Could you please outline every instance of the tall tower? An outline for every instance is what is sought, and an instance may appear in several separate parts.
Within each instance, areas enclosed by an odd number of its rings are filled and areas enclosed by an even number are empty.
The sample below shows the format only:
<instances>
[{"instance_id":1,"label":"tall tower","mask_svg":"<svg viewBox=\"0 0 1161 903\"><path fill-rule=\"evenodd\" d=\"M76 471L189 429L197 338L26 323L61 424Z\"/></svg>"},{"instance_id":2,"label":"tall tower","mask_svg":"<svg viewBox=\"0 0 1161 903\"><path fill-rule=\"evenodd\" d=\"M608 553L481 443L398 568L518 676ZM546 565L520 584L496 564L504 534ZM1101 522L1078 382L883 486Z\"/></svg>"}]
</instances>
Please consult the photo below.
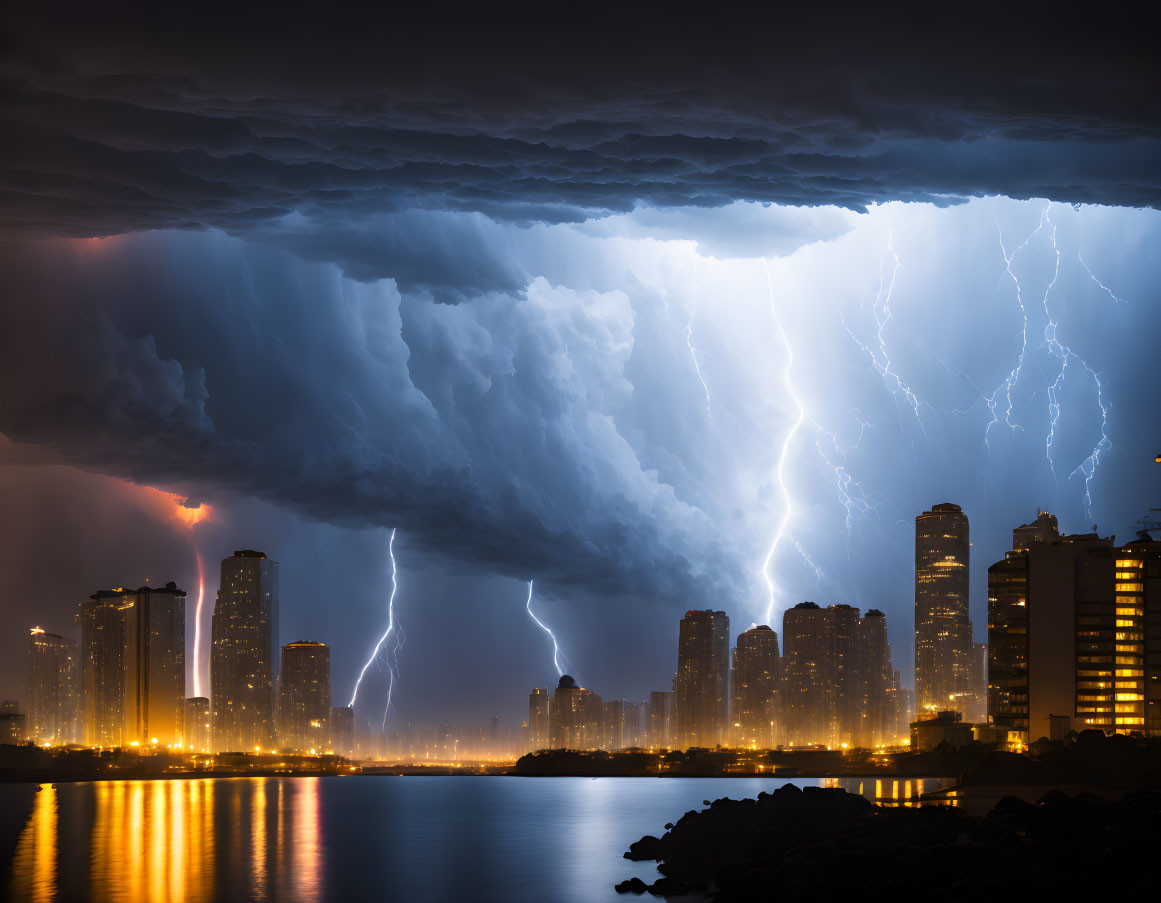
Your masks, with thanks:
<instances>
[{"instance_id":1,"label":"tall tower","mask_svg":"<svg viewBox=\"0 0 1161 903\"><path fill-rule=\"evenodd\" d=\"M783 682L782 729L784 739L792 745L824 744L830 746L837 741L835 712L836 680L834 646L834 620L829 609L824 610L814 602L803 602L785 611L783 617Z\"/></svg>"},{"instance_id":2,"label":"tall tower","mask_svg":"<svg viewBox=\"0 0 1161 903\"><path fill-rule=\"evenodd\" d=\"M129 742L167 746L182 742L184 731L185 667L185 592L169 581L164 587L142 587L136 591L134 604L125 610L127 624L125 633L127 674L125 716Z\"/></svg>"},{"instance_id":3,"label":"tall tower","mask_svg":"<svg viewBox=\"0 0 1161 903\"><path fill-rule=\"evenodd\" d=\"M958 505L946 503L937 505L916 517L915 566L915 662L916 706L919 710L940 710L954 707L961 696L970 692L972 665L972 636L968 612L970 543L968 518Z\"/></svg>"},{"instance_id":4,"label":"tall tower","mask_svg":"<svg viewBox=\"0 0 1161 903\"><path fill-rule=\"evenodd\" d=\"M734 652L731 679L731 722L733 743L742 746L768 747L772 745L781 666L777 634L770 626L754 626L738 636Z\"/></svg>"},{"instance_id":5,"label":"tall tower","mask_svg":"<svg viewBox=\"0 0 1161 903\"><path fill-rule=\"evenodd\" d=\"M685 748L693 746L712 747L726 743L729 705L729 618L724 611L692 610L687 612L680 625L679 636L678 669L675 688L676 730L678 743Z\"/></svg>"},{"instance_id":6,"label":"tall tower","mask_svg":"<svg viewBox=\"0 0 1161 903\"><path fill-rule=\"evenodd\" d=\"M529 699L529 732L530 750L534 751L548 748L550 737L550 692L548 688L536 688L531 691Z\"/></svg>"},{"instance_id":7,"label":"tall tower","mask_svg":"<svg viewBox=\"0 0 1161 903\"><path fill-rule=\"evenodd\" d=\"M66 744L79 742L79 657L78 646L75 640L49 633L38 627L30 628L30 659L29 704L27 737L38 743Z\"/></svg>"},{"instance_id":8,"label":"tall tower","mask_svg":"<svg viewBox=\"0 0 1161 903\"><path fill-rule=\"evenodd\" d=\"M83 742L95 746L121 746L133 743L165 745L181 743L184 731L185 663L185 593L171 581L163 588L144 586L136 590L121 588L99 591L81 603L78 618L82 624L81 683L83 690Z\"/></svg>"},{"instance_id":9,"label":"tall tower","mask_svg":"<svg viewBox=\"0 0 1161 903\"><path fill-rule=\"evenodd\" d=\"M78 620L81 625L81 681L83 706L82 742L87 746L118 747L130 741L125 729L126 662L126 622L125 611L135 603L136 592L122 588L97 591L79 605Z\"/></svg>"},{"instance_id":10,"label":"tall tower","mask_svg":"<svg viewBox=\"0 0 1161 903\"><path fill-rule=\"evenodd\" d=\"M897 735L896 695L894 691L892 663L884 612L871 608L858 622L858 641L860 701L859 726L852 741L862 747L893 744Z\"/></svg>"},{"instance_id":11,"label":"tall tower","mask_svg":"<svg viewBox=\"0 0 1161 903\"><path fill-rule=\"evenodd\" d=\"M274 685L278 675L279 650L278 627L279 594L278 589L279 565L260 551L240 550L222 561L220 586L212 622L211 676L215 750L220 751L243 751L274 746Z\"/></svg>"},{"instance_id":12,"label":"tall tower","mask_svg":"<svg viewBox=\"0 0 1161 903\"><path fill-rule=\"evenodd\" d=\"M330 649L321 642L298 641L282 646L279 710L278 741L280 746L303 752L313 749L321 753L330 747L331 686Z\"/></svg>"}]
</instances>

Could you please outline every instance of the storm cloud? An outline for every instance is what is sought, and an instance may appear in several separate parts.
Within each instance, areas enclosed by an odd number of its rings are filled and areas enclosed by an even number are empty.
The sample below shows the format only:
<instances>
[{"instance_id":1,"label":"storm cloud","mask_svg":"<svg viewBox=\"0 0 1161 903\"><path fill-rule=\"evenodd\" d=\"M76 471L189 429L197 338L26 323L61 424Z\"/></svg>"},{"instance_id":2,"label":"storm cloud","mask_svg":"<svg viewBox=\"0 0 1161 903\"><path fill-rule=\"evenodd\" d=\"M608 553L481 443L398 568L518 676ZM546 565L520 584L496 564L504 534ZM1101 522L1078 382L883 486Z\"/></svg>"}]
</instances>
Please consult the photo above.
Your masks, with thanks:
<instances>
[{"instance_id":1,"label":"storm cloud","mask_svg":"<svg viewBox=\"0 0 1161 903\"><path fill-rule=\"evenodd\" d=\"M424 240L424 224L389 216L414 209L477 213L513 223L574 222L642 207L721 206L736 201L854 208L898 199L946 204L982 194L1147 207L1161 202L1161 71L1140 22L1113 3L1075 29L1060 12L974 4L955 19L935 20L927 7L806 11L773 4L764 13L730 5L635 3L608 17L588 5L553 10L449 5L374 13L341 6L324 24L289 7L276 18L205 10L125 16L103 6L90 12L8 11L0 113L7 137L0 152L0 230L87 237L145 230L219 228L233 235L284 238L304 257L333 259L358 280L390 276L439 291L448 261L412 252ZM494 261L476 272L481 290L511 288L516 276Z\"/></svg>"}]
</instances>

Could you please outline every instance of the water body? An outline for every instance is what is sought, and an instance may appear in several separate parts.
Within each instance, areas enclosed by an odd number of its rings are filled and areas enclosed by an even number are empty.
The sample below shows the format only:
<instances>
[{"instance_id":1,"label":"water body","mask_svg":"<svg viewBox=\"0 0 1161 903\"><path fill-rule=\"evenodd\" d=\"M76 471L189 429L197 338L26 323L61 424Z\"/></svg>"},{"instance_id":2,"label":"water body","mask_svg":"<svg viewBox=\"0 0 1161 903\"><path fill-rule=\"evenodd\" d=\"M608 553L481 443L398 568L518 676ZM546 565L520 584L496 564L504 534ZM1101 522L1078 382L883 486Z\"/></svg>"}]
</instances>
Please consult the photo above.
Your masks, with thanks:
<instances>
[{"instance_id":1,"label":"water body","mask_svg":"<svg viewBox=\"0 0 1161 903\"><path fill-rule=\"evenodd\" d=\"M46 785L29 801L28 787L0 785L0 807L25 806L30 812L13 846L0 849L0 896L22 901L81 900L112 901L303 901L392 900L443 903L624 903L613 884L635 875L650 883L658 876L653 863L633 863L621 856L643 834L655 834L706 799L751 797L787 783L780 779L539 778L358 776L317 778L243 778L105 782ZM834 786L903 802L948 783L939 781L881 781L846 778L793 781L800 786Z\"/></svg>"}]
</instances>

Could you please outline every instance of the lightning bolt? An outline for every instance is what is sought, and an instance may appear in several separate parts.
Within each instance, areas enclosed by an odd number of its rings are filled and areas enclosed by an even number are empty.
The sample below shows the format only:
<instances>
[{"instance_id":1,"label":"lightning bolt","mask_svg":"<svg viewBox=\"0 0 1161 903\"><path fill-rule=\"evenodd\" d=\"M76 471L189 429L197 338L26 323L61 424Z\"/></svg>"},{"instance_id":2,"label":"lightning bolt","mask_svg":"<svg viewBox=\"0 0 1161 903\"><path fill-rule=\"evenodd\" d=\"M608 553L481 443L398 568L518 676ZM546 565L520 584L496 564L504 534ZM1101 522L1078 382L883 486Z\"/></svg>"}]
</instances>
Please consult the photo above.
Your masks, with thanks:
<instances>
[{"instance_id":1,"label":"lightning bolt","mask_svg":"<svg viewBox=\"0 0 1161 903\"><path fill-rule=\"evenodd\" d=\"M989 449L988 437L991 427L998 423L998 396L1003 390L1007 401L1005 421L1010 428L1024 430L1022 426L1012 421L1013 405L1011 391L1020 377L1028 346L1028 311L1024 302L1022 285L1011 267L1015 256L1045 229L1050 241L1054 260L1052 277L1045 289L1041 301L1045 317L1043 344L1058 363L1055 375L1047 387L1049 425L1045 437L1045 456L1054 480L1058 487L1054 450L1057 429L1062 413L1061 393L1069 366L1078 366L1095 387L1097 405L1100 411L1099 438L1089 454L1071 473L1069 478L1083 476L1085 488L1082 499L1087 519L1092 515L1092 483L1100 463L1101 455L1113 447L1108 431L1110 405L1104 398L1104 387L1096 370L1059 339L1059 325L1049 305L1049 296L1057 284L1060 276L1061 254L1057 241L1057 226L1051 219L1051 202L1045 205L1036 227L1010 255L1004 247L1002 232L997 222L1001 250L1005 263L1005 274L1012 280L1023 318L1022 347L1016 365L991 395L988 403L993 416L985 430L985 443ZM1077 257L1089 276L1116 301L1120 300L1099 281L1084 262L1078 244Z\"/></svg>"},{"instance_id":2,"label":"lightning bolt","mask_svg":"<svg viewBox=\"0 0 1161 903\"><path fill-rule=\"evenodd\" d=\"M198 571L198 595L195 610L193 654L193 667L192 671L195 697L201 697L201 651L202 615L205 592L204 562L199 551L196 546L194 548Z\"/></svg>"},{"instance_id":3,"label":"lightning bolt","mask_svg":"<svg viewBox=\"0 0 1161 903\"><path fill-rule=\"evenodd\" d=\"M783 439L774 471L775 481L783 500L782 515L762 565L762 574L768 589L768 604L766 614L766 624L773 620L776 597L776 586L770 574L771 564L784 538L793 516L793 503L785 478L786 461L795 438L806 418L806 410L796 392L792 377L794 359L792 346L786 333L776 305L768 262L764 257L763 264L768 290L771 315L785 352L783 372L783 382L787 393L794 405L795 416ZM794 544L818 575L823 572L802 551L801 546Z\"/></svg>"},{"instance_id":4,"label":"lightning bolt","mask_svg":"<svg viewBox=\"0 0 1161 903\"><path fill-rule=\"evenodd\" d=\"M551 638L553 645L553 662L559 678L566 673L561 663L562 658L574 676L576 676L576 672L568 658L561 652L559 644L552 630L540 620L532 610L531 605L533 597L533 580L528 580L528 592L526 602L526 609L532 620Z\"/></svg>"},{"instance_id":5,"label":"lightning bolt","mask_svg":"<svg viewBox=\"0 0 1161 903\"><path fill-rule=\"evenodd\" d=\"M362 681L371 664L381 661L381 654L385 643L394 635L394 642L387 654L387 666L389 677L388 689L383 719L383 726L385 730L387 716L391 706L396 682L398 657L403 645L404 637L394 615L394 603L398 588L397 573L397 565L393 550L396 530L392 529L388 547L392 571L391 575L392 587L388 602L388 623L385 631L378 641L367 661L364 665L356 681L348 707L354 707L358 692Z\"/></svg>"}]
</instances>

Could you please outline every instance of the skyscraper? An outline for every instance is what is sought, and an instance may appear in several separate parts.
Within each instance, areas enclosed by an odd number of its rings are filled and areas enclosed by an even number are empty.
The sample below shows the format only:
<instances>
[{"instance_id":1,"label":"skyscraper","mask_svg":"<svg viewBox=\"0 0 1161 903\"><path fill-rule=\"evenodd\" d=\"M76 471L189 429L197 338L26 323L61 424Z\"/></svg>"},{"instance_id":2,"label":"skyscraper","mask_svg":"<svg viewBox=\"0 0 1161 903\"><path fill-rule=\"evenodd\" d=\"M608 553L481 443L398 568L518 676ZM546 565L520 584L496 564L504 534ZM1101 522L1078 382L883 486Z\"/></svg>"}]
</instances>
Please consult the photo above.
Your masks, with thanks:
<instances>
[{"instance_id":1,"label":"skyscraper","mask_svg":"<svg viewBox=\"0 0 1161 903\"><path fill-rule=\"evenodd\" d=\"M894 744L897 739L897 715L895 711L897 696L893 691L893 670L885 616L882 611L871 609L858 622L858 727L851 737L849 742L865 747Z\"/></svg>"},{"instance_id":2,"label":"skyscraper","mask_svg":"<svg viewBox=\"0 0 1161 903\"><path fill-rule=\"evenodd\" d=\"M673 747L674 725L674 691L651 691L648 712L648 724L646 732L646 742L652 749L665 749Z\"/></svg>"},{"instance_id":3,"label":"skyscraper","mask_svg":"<svg viewBox=\"0 0 1161 903\"><path fill-rule=\"evenodd\" d=\"M922 710L943 710L955 705L961 694L969 692L970 685L972 638L969 616L969 521L958 505L946 503L937 505L916 517L915 562L915 660L916 706Z\"/></svg>"},{"instance_id":4,"label":"skyscraper","mask_svg":"<svg viewBox=\"0 0 1161 903\"><path fill-rule=\"evenodd\" d=\"M119 747L131 739L126 735L125 707L127 666L126 655L126 609L134 604L136 595L134 591L119 588L95 593L81 603L78 614L81 632L82 741L86 746Z\"/></svg>"},{"instance_id":5,"label":"skyscraper","mask_svg":"<svg viewBox=\"0 0 1161 903\"><path fill-rule=\"evenodd\" d=\"M100 591L81 603L78 618L82 624L81 677L83 704L83 740L87 745L116 747L131 744L173 745L182 742L184 723L185 674L185 593L171 581L163 588L144 586L134 591L123 588Z\"/></svg>"},{"instance_id":6,"label":"skyscraper","mask_svg":"<svg viewBox=\"0 0 1161 903\"><path fill-rule=\"evenodd\" d=\"M687 612L680 625L679 638L678 669L675 688L675 708L677 741L684 748L695 746L712 747L726 743L729 708L729 618L724 611L692 610Z\"/></svg>"},{"instance_id":7,"label":"skyscraper","mask_svg":"<svg viewBox=\"0 0 1161 903\"><path fill-rule=\"evenodd\" d=\"M167 746L181 744L184 731L185 669L185 592L169 581L165 587L142 587L137 591L135 604L125 610L127 625L125 636L127 644L127 702L125 712L129 741Z\"/></svg>"},{"instance_id":8,"label":"skyscraper","mask_svg":"<svg viewBox=\"0 0 1161 903\"><path fill-rule=\"evenodd\" d=\"M738 636L733 656L731 679L731 721L733 744L754 747L768 747L772 745L779 693L781 666L777 633L767 625L753 627Z\"/></svg>"},{"instance_id":9,"label":"skyscraper","mask_svg":"<svg viewBox=\"0 0 1161 903\"><path fill-rule=\"evenodd\" d=\"M185 749L195 752L204 753L212 752L212 719L209 697L190 697L185 700L185 733L183 743Z\"/></svg>"},{"instance_id":10,"label":"skyscraper","mask_svg":"<svg viewBox=\"0 0 1161 903\"><path fill-rule=\"evenodd\" d=\"M27 725L28 738L38 743L66 744L80 742L79 703L79 650L75 640L49 633L38 627L30 628L30 661L29 706Z\"/></svg>"},{"instance_id":11,"label":"skyscraper","mask_svg":"<svg viewBox=\"0 0 1161 903\"><path fill-rule=\"evenodd\" d=\"M532 751L549 748L550 740L550 704L551 696L548 688L536 688L531 691L529 699L529 744Z\"/></svg>"},{"instance_id":12,"label":"skyscraper","mask_svg":"<svg viewBox=\"0 0 1161 903\"><path fill-rule=\"evenodd\" d=\"M579 687L570 675L565 675L560 678L549 707L550 725L550 744L553 748L586 749L597 749L602 743L603 707L601 697L588 689Z\"/></svg>"},{"instance_id":13,"label":"skyscraper","mask_svg":"<svg viewBox=\"0 0 1161 903\"><path fill-rule=\"evenodd\" d=\"M323 752L330 746L330 718L332 706L331 689L330 650L324 643L299 640L282 646L279 701L278 746L302 752L311 751Z\"/></svg>"},{"instance_id":14,"label":"skyscraper","mask_svg":"<svg viewBox=\"0 0 1161 903\"><path fill-rule=\"evenodd\" d=\"M1120 575L1134 573L1119 562L1142 560L1114 548L1114 540L1090 534L1060 536L1051 541L1031 542L989 567L988 720L993 726L1007 731L1010 740L1025 743L1068 730L1070 726L1115 730L1135 695L1143 699L1143 689L1123 689L1123 682L1136 680L1144 665L1129 663L1137 632L1130 625L1138 605L1119 605L1120 586L1134 587L1137 581L1119 582Z\"/></svg>"},{"instance_id":15,"label":"skyscraper","mask_svg":"<svg viewBox=\"0 0 1161 903\"><path fill-rule=\"evenodd\" d=\"M835 744L837 740L835 709L835 694L836 684L834 650L833 619L828 611L812 602L803 602L784 612L783 629L784 654L782 663L783 673L782 736L790 745Z\"/></svg>"},{"instance_id":16,"label":"skyscraper","mask_svg":"<svg viewBox=\"0 0 1161 903\"><path fill-rule=\"evenodd\" d=\"M1049 542L1060 537L1057 518L1053 514L1039 509L1035 520L1030 524L1025 524L1013 529L1012 534L1012 553L1026 552L1033 542Z\"/></svg>"},{"instance_id":17,"label":"skyscraper","mask_svg":"<svg viewBox=\"0 0 1161 903\"><path fill-rule=\"evenodd\" d=\"M330 741L330 747L334 754L346 757L353 756L355 747L354 734L354 712L352 708L345 706L335 706L331 708L330 721L331 736Z\"/></svg>"},{"instance_id":18,"label":"skyscraper","mask_svg":"<svg viewBox=\"0 0 1161 903\"><path fill-rule=\"evenodd\" d=\"M279 565L258 551L240 550L222 561L220 586L212 622L211 679L215 736L214 744L216 751L238 751L272 747L274 743L274 684L278 674L279 649L278 626L279 597L278 588Z\"/></svg>"}]
</instances>

